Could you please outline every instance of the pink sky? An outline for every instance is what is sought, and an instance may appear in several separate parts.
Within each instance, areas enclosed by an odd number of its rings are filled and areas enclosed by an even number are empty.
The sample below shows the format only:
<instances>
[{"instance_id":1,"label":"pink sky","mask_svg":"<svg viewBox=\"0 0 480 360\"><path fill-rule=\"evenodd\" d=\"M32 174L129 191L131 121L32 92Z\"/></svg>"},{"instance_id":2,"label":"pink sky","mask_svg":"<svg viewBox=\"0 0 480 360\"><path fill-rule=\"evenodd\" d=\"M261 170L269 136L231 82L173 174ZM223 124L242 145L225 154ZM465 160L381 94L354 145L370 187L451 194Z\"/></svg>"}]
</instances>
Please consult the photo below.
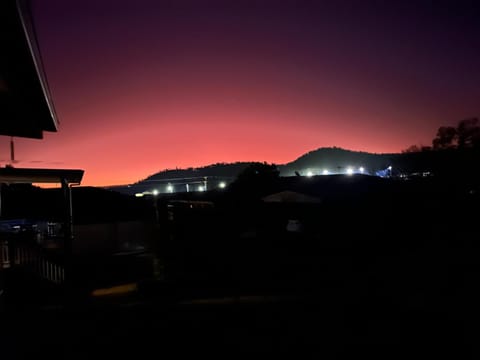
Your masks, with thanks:
<instances>
[{"instance_id":1,"label":"pink sky","mask_svg":"<svg viewBox=\"0 0 480 360\"><path fill-rule=\"evenodd\" d=\"M208 1L210 7L187 1L176 3L161 1L75 1L35 0L33 7L42 56L60 123L59 133L46 133L44 140L16 139L16 156L22 166L81 168L85 170L84 185L108 185L132 183L165 168L199 166L217 162L252 161L289 162L306 152L320 147L333 146L378 153L398 152L412 144L429 145L440 125L453 125L464 117L479 116L480 87L478 22L474 16L463 18L461 28L440 11L431 16L427 6L413 12L389 8L358 12L344 7L319 9L310 1L303 7L287 7L244 5L233 8ZM1 158L8 158L8 138L1 138L0 143Z\"/></svg>"}]
</instances>

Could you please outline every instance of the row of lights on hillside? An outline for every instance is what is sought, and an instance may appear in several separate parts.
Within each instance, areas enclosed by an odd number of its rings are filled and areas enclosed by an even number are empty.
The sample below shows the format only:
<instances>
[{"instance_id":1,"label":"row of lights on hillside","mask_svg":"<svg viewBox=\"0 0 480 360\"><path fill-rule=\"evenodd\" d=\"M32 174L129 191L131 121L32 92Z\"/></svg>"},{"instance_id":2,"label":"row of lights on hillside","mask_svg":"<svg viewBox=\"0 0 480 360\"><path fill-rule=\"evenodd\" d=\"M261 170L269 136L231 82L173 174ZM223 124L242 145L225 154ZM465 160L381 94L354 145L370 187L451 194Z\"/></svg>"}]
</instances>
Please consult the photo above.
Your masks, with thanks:
<instances>
[{"instance_id":1,"label":"row of lights on hillside","mask_svg":"<svg viewBox=\"0 0 480 360\"><path fill-rule=\"evenodd\" d=\"M145 195L151 195L156 196L160 193L158 189L154 189L154 190L135 194L136 197L142 197ZM172 184L168 184L165 189L167 193L173 193L175 189L173 185ZM206 186L204 185L200 185L196 188L198 192L202 192L206 191ZM218 185L219 188L222 189L226 188L226 183L221 181ZM186 184L186 191L189 192L190 190L190 184Z\"/></svg>"},{"instance_id":2,"label":"row of lights on hillside","mask_svg":"<svg viewBox=\"0 0 480 360\"><path fill-rule=\"evenodd\" d=\"M349 175L353 175L355 172L355 168L352 167L348 167L346 171L346 174ZM361 167L358 168L358 172L362 174L365 172L365 168L361 166ZM322 175L329 175L330 173L328 169L324 169L322 172ZM307 177L311 177L315 174L311 171L308 171L307 173Z\"/></svg>"}]
</instances>

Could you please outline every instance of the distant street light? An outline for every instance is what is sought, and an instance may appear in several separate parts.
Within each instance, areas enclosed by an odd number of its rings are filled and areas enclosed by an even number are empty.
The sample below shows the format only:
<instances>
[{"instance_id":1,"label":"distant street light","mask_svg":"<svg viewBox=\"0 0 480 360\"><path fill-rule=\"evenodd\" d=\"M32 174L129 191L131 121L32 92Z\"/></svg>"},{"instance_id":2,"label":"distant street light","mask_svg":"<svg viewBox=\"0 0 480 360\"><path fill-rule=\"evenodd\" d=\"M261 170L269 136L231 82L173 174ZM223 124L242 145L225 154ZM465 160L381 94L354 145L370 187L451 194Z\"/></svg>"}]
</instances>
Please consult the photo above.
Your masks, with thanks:
<instances>
[{"instance_id":1,"label":"distant street light","mask_svg":"<svg viewBox=\"0 0 480 360\"><path fill-rule=\"evenodd\" d=\"M307 173L307 177L312 177L313 176L313 172L312 171L308 171Z\"/></svg>"},{"instance_id":2,"label":"distant street light","mask_svg":"<svg viewBox=\"0 0 480 360\"><path fill-rule=\"evenodd\" d=\"M159 222L159 213L157 201L157 196L159 193L160 192L156 189L155 188L152 192L153 196L153 203L155 212L155 216L156 224L160 223Z\"/></svg>"},{"instance_id":3,"label":"distant street light","mask_svg":"<svg viewBox=\"0 0 480 360\"><path fill-rule=\"evenodd\" d=\"M204 186L198 186L198 191L202 191L200 192L204 191L205 191L205 190Z\"/></svg>"},{"instance_id":4,"label":"distant street light","mask_svg":"<svg viewBox=\"0 0 480 360\"><path fill-rule=\"evenodd\" d=\"M365 167L360 167L359 169L360 173L362 173L363 174L365 169L363 168Z\"/></svg>"},{"instance_id":5,"label":"distant street light","mask_svg":"<svg viewBox=\"0 0 480 360\"><path fill-rule=\"evenodd\" d=\"M226 187L226 183L224 182L220 182L219 184L219 188L224 189Z\"/></svg>"},{"instance_id":6,"label":"distant street light","mask_svg":"<svg viewBox=\"0 0 480 360\"><path fill-rule=\"evenodd\" d=\"M174 188L173 187L170 183L167 187L167 191L170 193L173 193Z\"/></svg>"},{"instance_id":7,"label":"distant street light","mask_svg":"<svg viewBox=\"0 0 480 360\"><path fill-rule=\"evenodd\" d=\"M354 172L352 168L350 167L348 168L347 169L347 173L348 175L352 175Z\"/></svg>"},{"instance_id":8,"label":"distant street light","mask_svg":"<svg viewBox=\"0 0 480 360\"><path fill-rule=\"evenodd\" d=\"M330 172L326 169L324 169L322 173L324 175L328 175L329 173Z\"/></svg>"}]
</instances>

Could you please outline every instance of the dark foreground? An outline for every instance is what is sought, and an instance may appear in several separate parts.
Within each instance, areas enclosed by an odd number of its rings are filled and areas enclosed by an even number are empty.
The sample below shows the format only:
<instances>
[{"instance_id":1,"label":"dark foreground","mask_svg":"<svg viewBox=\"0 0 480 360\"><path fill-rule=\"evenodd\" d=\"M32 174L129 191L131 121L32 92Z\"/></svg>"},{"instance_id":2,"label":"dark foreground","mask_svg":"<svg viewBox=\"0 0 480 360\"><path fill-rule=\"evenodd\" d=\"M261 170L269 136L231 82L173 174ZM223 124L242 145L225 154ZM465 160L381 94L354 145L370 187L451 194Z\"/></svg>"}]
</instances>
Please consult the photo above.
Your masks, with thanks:
<instances>
[{"instance_id":1,"label":"dark foreground","mask_svg":"<svg viewBox=\"0 0 480 360\"><path fill-rule=\"evenodd\" d=\"M157 357L181 358L189 356L236 358L288 355L297 357L305 354L327 359L349 359L358 357L379 359L432 358L443 356L462 359L479 357L479 308L476 282L455 291L446 287L442 293L439 288L407 294L384 292L377 288L369 288L368 284L325 288L321 291L290 294L271 294L266 295L242 294L223 296L212 292L201 297L193 296L183 289L166 288L159 284L146 285L130 295L90 299L81 303L62 304L12 309L1 314L0 333L1 359L28 359L45 357L49 359L92 359L128 357L138 359Z\"/></svg>"},{"instance_id":2,"label":"dark foreground","mask_svg":"<svg viewBox=\"0 0 480 360\"><path fill-rule=\"evenodd\" d=\"M2 359L20 359L46 356L51 359L113 358L126 355L141 359L171 354L175 356L224 356L230 358L237 358L254 355L308 354L328 358L350 358L360 356L370 358L432 358L441 355L458 358L478 358L477 339L474 333L465 334L465 330L473 330L477 328L472 314L466 314L460 308L455 311L438 309L426 312L421 309L407 311L401 307L386 309L384 304L358 305L353 304L341 306L342 300L332 298L315 302L301 301L255 302L215 304L179 304L159 307L150 305L133 304L105 309L73 310L51 310L33 314L26 312L10 317L7 322L2 320Z\"/></svg>"},{"instance_id":3,"label":"dark foreground","mask_svg":"<svg viewBox=\"0 0 480 360\"><path fill-rule=\"evenodd\" d=\"M480 359L480 282L478 209L480 202L478 192L427 183L420 188L413 185L397 187L352 200L314 207L249 207L213 212L177 212L169 243L158 250L171 256L164 258L168 281L156 280L136 281L136 291L116 296L92 297L86 282L82 291L68 297L63 288L55 293L29 284L19 289L0 315L0 359L91 359L128 357L136 359L202 357L234 358L286 356L332 359L372 358L379 359L428 359L442 357L461 359ZM89 279L96 279L102 287L108 286L110 279L89 261ZM297 219L305 226L302 234L286 232L285 225L289 219ZM124 279L131 283L133 271L127 270ZM25 284L23 280L6 285Z\"/></svg>"}]
</instances>

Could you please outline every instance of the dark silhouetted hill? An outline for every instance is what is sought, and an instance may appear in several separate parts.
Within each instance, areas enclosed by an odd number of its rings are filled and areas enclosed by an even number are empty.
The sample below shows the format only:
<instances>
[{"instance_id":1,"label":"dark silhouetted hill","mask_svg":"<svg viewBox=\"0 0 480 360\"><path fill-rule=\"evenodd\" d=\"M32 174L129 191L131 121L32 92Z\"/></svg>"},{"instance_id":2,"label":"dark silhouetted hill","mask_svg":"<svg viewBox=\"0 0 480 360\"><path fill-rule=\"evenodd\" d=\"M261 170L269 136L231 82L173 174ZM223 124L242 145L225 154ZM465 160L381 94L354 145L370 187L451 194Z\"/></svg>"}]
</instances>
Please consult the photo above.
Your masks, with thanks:
<instances>
[{"instance_id":1,"label":"dark silhouetted hill","mask_svg":"<svg viewBox=\"0 0 480 360\"><path fill-rule=\"evenodd\" d=\"M436 175L449 176L453 175L466 177L477 176L480 162L480 151L474 148L464 149L450 149L388 154L378 154L348 150L333 147L331 148L322 148L306 153L293 161L285 164L276 164L281 176L307 175L310 171L314 175L321 175L325 169L331 174L340 173L345 173L350 166L356 173L362 167L365 174L376 175L378 171L385 171L391 165L393 176L428 172ZM238 162L234 163L219 163L198 168L176 169L168 169L152 175L136 183L129 185L108 187L109 189L132 195L138 192L148 192L155 188L160 188L160 192L165 192L165 186L171 182L177 190L179 186L185 187L185 183L192 182L202 184L203 179L207 178L210 182L209 190L214 188L219 181L233 182L241 172L259 162ZM197 190L190 188L190 192Z\"/></svg>"},{"instance_id":2,"label":"dark silhouetted hill","mask_svg":"<svg viewBox=\"0 0 480 360\"><path fill-rule=\"evenodd\" d=\"M303 176L307 170L316 170L321 171L326 168L329 172L344 172L347 167L364 167L367 171L372 172L392 166L392 162L397 154L374 154L366 152L353 151L335 147L331 148L322 148L306 153L295 160L279 167L282 176L294 176L296 170Z\"/></svg>"},{"instance_id":3,"label":"dark silhouetted hill","mask_svg":"<svg viewBox=\"0 0 480 360\"><path fill-rule=\"evenodd\" d=\"M198 168L176 169L166 169L150 176L145 179L138 182L137 184L152 181L174 178L210 177L214 176L221 177L230 177L234 178L246 168L254 162L236 162L234 163L218 163Z\"/></svg>"}]
</instances>

